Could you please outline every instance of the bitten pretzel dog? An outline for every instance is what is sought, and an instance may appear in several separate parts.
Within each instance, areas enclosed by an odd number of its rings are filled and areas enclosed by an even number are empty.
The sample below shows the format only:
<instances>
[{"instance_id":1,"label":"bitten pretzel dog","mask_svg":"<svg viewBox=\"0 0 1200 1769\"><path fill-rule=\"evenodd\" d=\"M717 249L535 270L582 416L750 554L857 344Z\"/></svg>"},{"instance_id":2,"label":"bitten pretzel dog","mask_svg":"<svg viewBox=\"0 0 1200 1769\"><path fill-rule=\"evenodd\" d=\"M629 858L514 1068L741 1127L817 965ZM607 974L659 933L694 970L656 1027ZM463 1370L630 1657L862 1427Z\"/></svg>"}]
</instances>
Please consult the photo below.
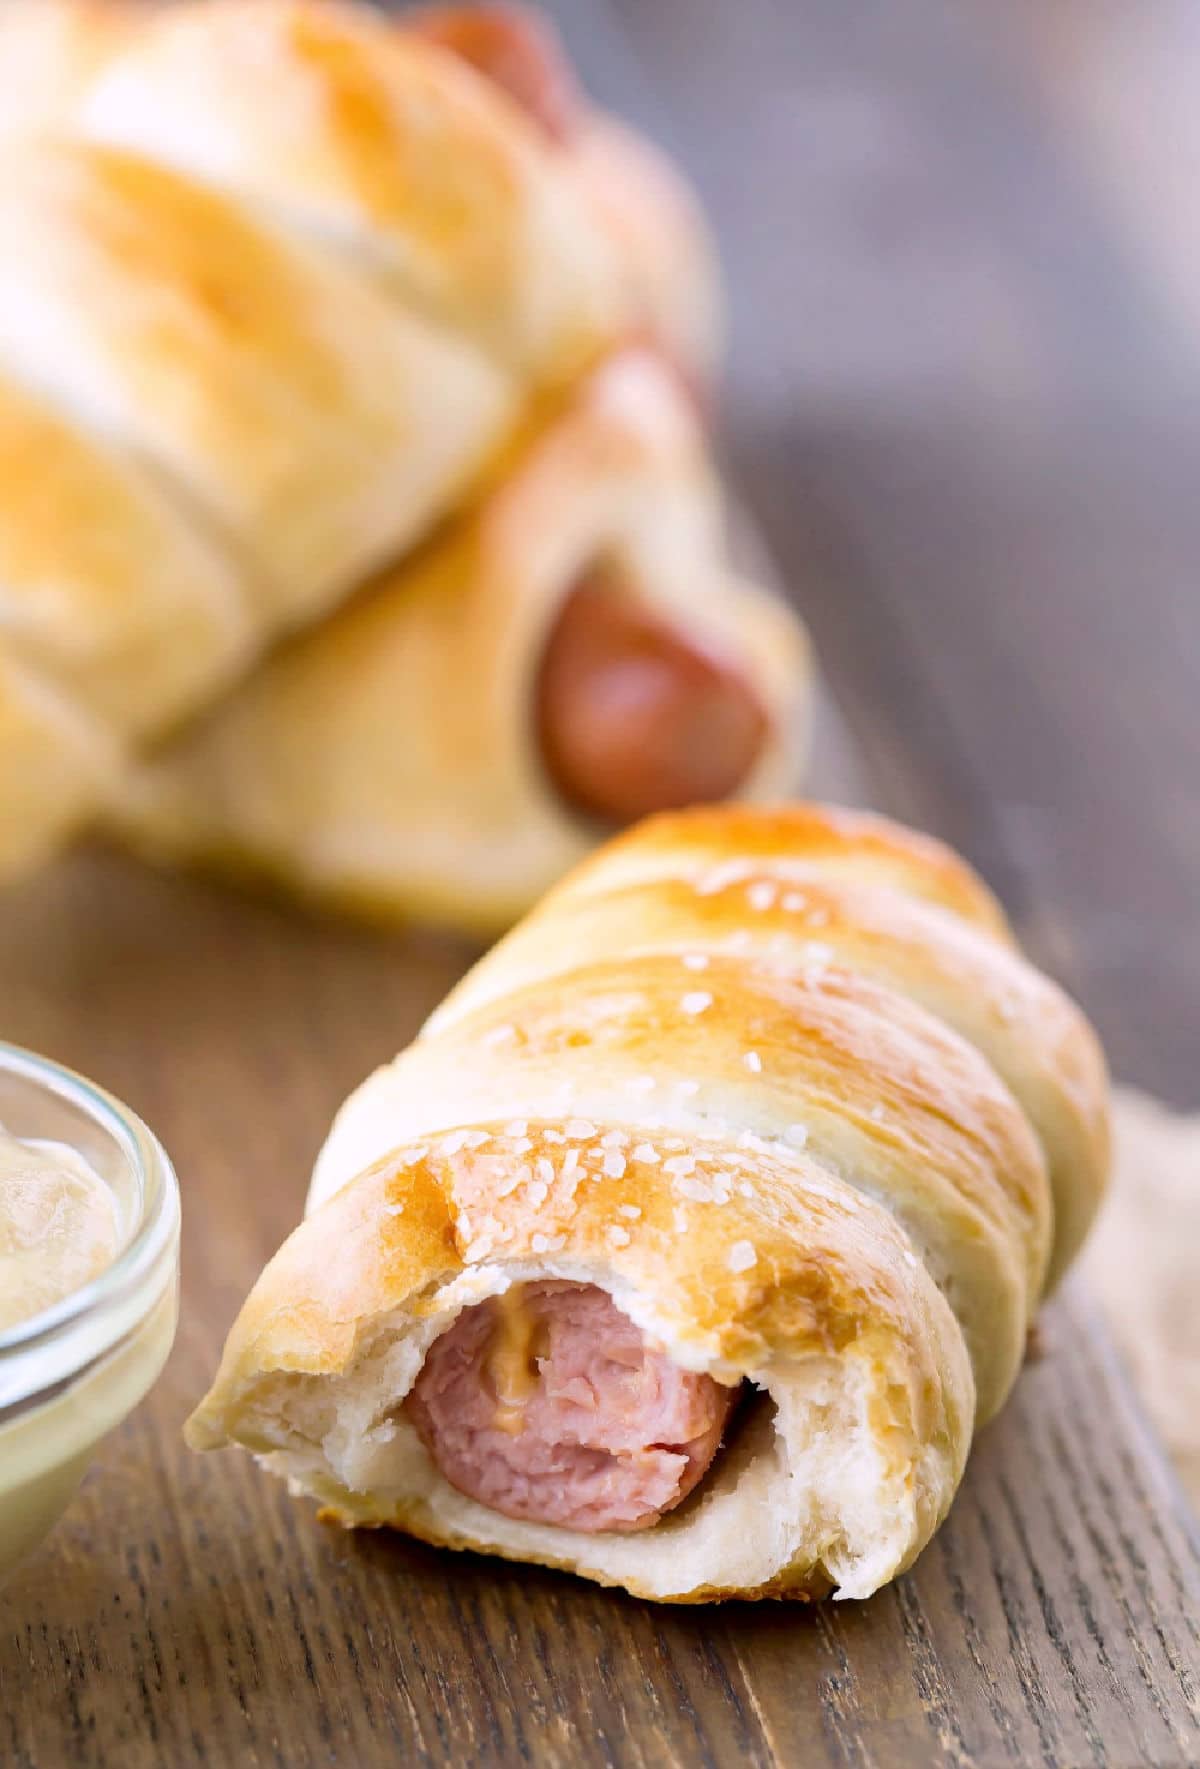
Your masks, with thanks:
<instances>
[{"instance_id":1,"label":"bitten pretzel dog","mask_svg":"<svg viewBox=\"0 0 1200 1769\"><path fill-rule=\"evenodd\" d=\"M194 1447L240 1443L345 1524L391 1525L433 1542L557 1566L658 1600L869 1594L912 1562L950 1507L976 1427L997 1412L1014 1380L1038 1300L1078 1247L1103 1191L1109 1151L1103 1055L1081 1014L1019 955L997 903L970 870L940 845L869 816L800 805L777 813L732 806L652 818L587 861L463 981L410 1049L359 1087L340 1112L315 1170L306 1218L263 1273L233 1327L215 1384L187 1428Z\"/></svg>"},{"instance_id":2,"label":"bitten pretzel dog","mask_svg":"<svg viewBox=\"0 0 1200 1769\"><path fill-rule=\"evenodd\" d=\"M258 872L312 896L388 918L418 917L495 933L510 923L595 842L597 823L620 824L656 809L707 799L778 794L790 781L803 743L808 674L806 645L796 622L779 603L735 578L725 560L719 498L690 406L655 356L632 350L599 368L505 471L476 511L316 632L287 647L196 729L127 778L123 832L152 857Z\"/></svg>"},{"instance_id":3,"label":"bitten pretzel dog","mask_svg":"<svg viewBox=\"0 0 1200 1769\"><path fill-rule=\"evenodd\" d=\"M505 470L632 336L665 337L686 377L704 374L712 276L689 206L666 172L645 191L592 143L607 127L573 90L550 39L509 14L460 12L408 28L336 0L193 0L168 7L15 0L0 13L0 463L0 875L36 863L88 820L129 813L137 758L197 715L293 629L313 626L366 581L454 521L478 533ZM542 730L545 778L576 822L568 842L548 810L512 862L509 920L546 882L545 853L576 856L579 815L617 822L656 804L736 790L775 742L772 683L742 674L763 625L753 599L694 617L677 588L665 626L654 595L581 592L556 635L544 630L545 672L527 715ZM442 722L469 727L474 696L516 723L500 740L506 755L523 743L526 706L504 681L480 688L485 648L465 637L473 668L439 676ZM603 721L634 692L643 696L627 732L648 750L657 790L642 802L604 753ZM381 689L367 662L361 685L345 673L355 640L331 628L311 641L329 652L317 673L368 699ZM361 832L366 873L386 872L401 801L388 799L382 829ZM279 695L264 756L246 755L247 797L278 768ZM278 873L322 888L322 858L273 856ZM393 655L410 621L395 591L397 634L387 639L375 596L370 617ZM498 646L520 657L541 604ZM328 744L345 763L345 728L333 706ZM637 243L639 215L663 247L663 263ZM549 128L545 92L552 79L568 94ZM722 577L720 553L696 563L697 582ZM228 848L254 849L233 808ZM319 746L320 697L303 709L312 741ZM513 807L507 798L490 824L489 852ZM496 623L474 596L481 639ZM357 757L369 797L374 753ZM439 880L453 859L439 850L429 867ZM385 879L379 898L413 894Z\"/></svg>"}]
</instances>

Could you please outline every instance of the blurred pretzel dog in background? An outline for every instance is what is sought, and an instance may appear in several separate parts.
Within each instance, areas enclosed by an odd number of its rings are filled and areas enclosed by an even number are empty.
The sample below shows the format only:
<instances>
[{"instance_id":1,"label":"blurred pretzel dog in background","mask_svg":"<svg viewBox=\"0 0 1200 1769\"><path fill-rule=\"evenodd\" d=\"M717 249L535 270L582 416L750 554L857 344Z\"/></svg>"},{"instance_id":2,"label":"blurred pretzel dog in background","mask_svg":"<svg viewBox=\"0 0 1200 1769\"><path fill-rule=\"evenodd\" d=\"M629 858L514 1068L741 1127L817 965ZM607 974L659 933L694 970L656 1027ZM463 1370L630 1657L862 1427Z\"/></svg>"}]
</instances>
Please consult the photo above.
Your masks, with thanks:
<instances>
[{"instance_id":1,"label":"blurred pretzel dog in background","mask_svg":"<svg viewBox=\"0 0 1200 1769\"><path fill-rule=\"evenodd\" d=\"M783 811L718 807L655 817L588 859L466 977L408 1050L349 1097L317 1162L305 1220L266 1268L234 1324L214 1386L188 1426L196 1448L240 1443L345 1524L393 1525L429 1541L565 1568L658 1600L869 1594L913 1562L949 1508L976 1428L998 1411L1015 1379L1038 1302L1079 1250L1106 1184L1109 1090L1103 1056L1079 1010L1020 956L999 906L977 876L941 845L869 816L800 805Z\"/></svg>"},{"instance_id":2,"label":"blurred pretzel dog in background","mask_svg":"<svg viewBox=\"0 0 1200 1769\"><path fill-rule=\"evenodd\" d=\"M785 790L803 749L809 654L797 621L732 571L693 395L710 380L719 330L712 256L689 194L656 151L589 106L546 28L506 8L433 9L392 18L334 0L187 0L168 6L13 0L0 14L0 757L0 876L34 866L86 825L104 822L156 857L224 865L381 915L434 917L486 931L508 924L605 829L667 805Z\"/></svg>"},{"instance_id":3,"label":"blurred pretzel dog in background","mask_svg":"<svg viewBox=\"0 0 1200 1769\"><path fill-rule=\"evenodd\" d=\"M284 648L210 717L128 777L125 832L153 857L198 860L266 873L310 894L369 912L450 921L486 935L508 925L594 842L594 819L617 825L661 806L785 789L795 767L795 690L807 663L799 633L782 605L734 579L724 559L718 498L691 412L659 361L634 350L610 358L581 383L556 421L540 429L477 508L322 628Z\"/></svg>"}]
</instances>

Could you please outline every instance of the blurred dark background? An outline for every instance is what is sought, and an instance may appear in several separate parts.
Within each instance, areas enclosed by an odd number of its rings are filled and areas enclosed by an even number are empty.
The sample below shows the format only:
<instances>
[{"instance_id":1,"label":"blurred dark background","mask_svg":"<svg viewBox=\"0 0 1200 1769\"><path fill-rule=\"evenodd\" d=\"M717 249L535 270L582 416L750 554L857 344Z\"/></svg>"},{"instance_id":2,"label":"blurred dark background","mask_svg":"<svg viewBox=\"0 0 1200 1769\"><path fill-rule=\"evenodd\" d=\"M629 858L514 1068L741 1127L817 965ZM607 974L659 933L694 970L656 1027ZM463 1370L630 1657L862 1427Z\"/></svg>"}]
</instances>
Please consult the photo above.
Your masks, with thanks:
<instances>
[{"instance_id":1,"label":"blurred dark background","mask_svg":"<svg viewBox=\"0 0 1200 1769\"><path fill-rule=\"evenodd\" d=\"M956 841L999 888L1033 950L1096 1015L1117 1071L1184 1104L1200 1104L1200 380L1200 8L1181 0L549 0L590 89L674 149L698 185L717 229L728 284L731 351L720 417L734 477L813 629L828 679L887 805Z\"/></svg>"}]
</instances>

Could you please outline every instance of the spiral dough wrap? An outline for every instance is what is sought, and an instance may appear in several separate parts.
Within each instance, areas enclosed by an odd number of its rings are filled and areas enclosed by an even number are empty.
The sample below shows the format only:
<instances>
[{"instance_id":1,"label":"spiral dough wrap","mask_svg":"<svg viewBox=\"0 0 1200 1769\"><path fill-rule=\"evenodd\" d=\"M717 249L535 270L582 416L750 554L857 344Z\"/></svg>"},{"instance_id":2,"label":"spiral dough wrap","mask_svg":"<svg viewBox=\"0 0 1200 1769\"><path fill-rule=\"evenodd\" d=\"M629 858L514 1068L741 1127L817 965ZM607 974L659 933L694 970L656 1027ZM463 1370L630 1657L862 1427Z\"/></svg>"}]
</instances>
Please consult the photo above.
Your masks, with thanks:
<instances>
[{"instance_id":1,"label":"spiral dough wrap","mask_svg":"<svg viewBox=\"0 0 1200 1769\"><path fill-rule=\"evenodd\" d=\"M233 1329L215 1385L188 1428L198 1448L238 1441L347 1523L390 1524L432 1541L555 1565L659 1599L869 1593L912 1562L950 1506L976 1426L997 1411L1015 1379L1037 1303L1077 1250L1105 1186L1108 1146L1106 1073L1097 1042L1076 1008L1018 954L998 905L970 870L939 845L868 816L804 805L777 812L717 808L652 819L587 861L462 982L411 1048L350 1096L316 1165L307 1218L263 1273Z\"/></svg>"}]
</instances>

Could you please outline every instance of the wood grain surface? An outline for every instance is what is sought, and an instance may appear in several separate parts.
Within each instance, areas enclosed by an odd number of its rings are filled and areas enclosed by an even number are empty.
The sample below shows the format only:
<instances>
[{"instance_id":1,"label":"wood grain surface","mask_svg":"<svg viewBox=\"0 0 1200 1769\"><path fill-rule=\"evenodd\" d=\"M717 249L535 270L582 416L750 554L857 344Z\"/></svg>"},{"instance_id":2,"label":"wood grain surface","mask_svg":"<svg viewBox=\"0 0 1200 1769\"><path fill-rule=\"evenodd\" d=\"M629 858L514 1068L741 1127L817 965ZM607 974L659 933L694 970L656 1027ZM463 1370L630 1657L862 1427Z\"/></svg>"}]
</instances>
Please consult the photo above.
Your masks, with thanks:
<instances>
[{"instance_id":1,"label":"wood grain surface","mask_svg":"<svg viewBox=\"0 0 1200 1769\"><path fill-rule=\"evenodd\" d=\"M370 935L191 881L160 878L100 851L79 855L0 902L0 1032L85 1069L148 1117L173 1153L184 1189L184 1312L175 1353L149 1402L106 1445L66 1521L0 1596L0 1765L7 1769L71 1766L500 1764L921 1766L938 1764L1181 1769L1200 1760L1200 1565L1195 1527L1080 1294L1052 1306L1013 1403L979 1440L952 1517L912 1574L865 1605L661 1610L554 1575L327 1529L240 1456L192 1457L178 1436L248 1285L298 1215L313 1154L347 1088L409 1037L471 955L451 939ZM1086 104L1087 9L1063 3L1052 42L1034 0L953 5L947 0L561 0L555 9L593 85L680 149L714 209L730 269L734 316L727 430L740 483L814 629L852 747L825 721L815 785L919 820L965 847L1006 897L1034 951L1095 1013L1122 1074L1185 1101L1197 1087L1194 1024L1200 1000L1200 609L1197 596L1200 345L1155 253L1110 182L1121 109ZM1121 79L1120 37L1107 33L1106 79ZM1146 26L1181 9L1141 0Z\"/></svg>"}]
</instances>

